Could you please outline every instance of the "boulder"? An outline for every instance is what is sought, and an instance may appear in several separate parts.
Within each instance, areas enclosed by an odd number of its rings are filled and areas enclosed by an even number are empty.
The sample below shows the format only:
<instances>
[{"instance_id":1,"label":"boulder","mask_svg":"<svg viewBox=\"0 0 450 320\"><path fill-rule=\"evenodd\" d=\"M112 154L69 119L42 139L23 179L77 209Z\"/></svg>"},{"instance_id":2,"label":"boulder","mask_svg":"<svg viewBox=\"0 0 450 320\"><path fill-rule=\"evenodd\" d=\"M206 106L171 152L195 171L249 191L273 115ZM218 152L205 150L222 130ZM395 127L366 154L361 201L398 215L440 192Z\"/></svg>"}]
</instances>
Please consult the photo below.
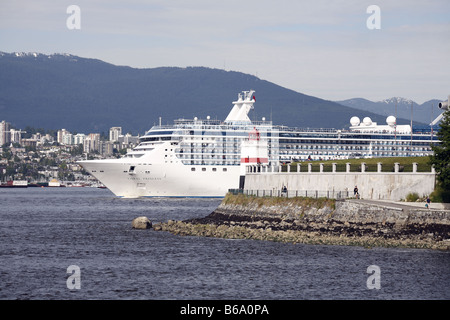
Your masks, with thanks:
<instances>
[{"instance_id":1,"label":"boulder","mask_svg":"<svg viewBox=\"0 0 450 320\"><path fill-rule=\"evenodd\" d=\"M148 229L152 227L152 224L150 220L146 217L136 217L132 222L132 227L135 229Z\"/></svg>"}]
</instances>

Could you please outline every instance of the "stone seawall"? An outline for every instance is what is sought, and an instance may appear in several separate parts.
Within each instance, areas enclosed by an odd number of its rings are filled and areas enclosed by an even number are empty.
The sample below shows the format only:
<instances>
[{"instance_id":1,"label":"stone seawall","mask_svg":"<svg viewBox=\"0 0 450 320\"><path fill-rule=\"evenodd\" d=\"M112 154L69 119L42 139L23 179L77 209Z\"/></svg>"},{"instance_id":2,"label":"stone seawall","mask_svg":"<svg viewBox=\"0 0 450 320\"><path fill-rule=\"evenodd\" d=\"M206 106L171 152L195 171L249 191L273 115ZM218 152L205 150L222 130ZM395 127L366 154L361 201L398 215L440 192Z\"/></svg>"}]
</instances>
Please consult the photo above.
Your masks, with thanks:
<instances>
[{"instance_id":1,"label":"stone seawall","mask_svg":"<svg viewBox=\"0 0 450 320\"><path fill-rule=\"evenodd\" d=\"M295 198L263 198L227 195L218 208L207 217L182 221L170 221L166 223L157 224L154 229L168 231L175 234L242 239L254 239L298 243L321 244L354 245L369 247L377 246L392 247L406 247L450 250L450 210L439 210L420 208L397 204L389 204L360 200L347 200L339 201L323 199Z\"/></svg>"},{"instance_id":2,"label":"stone seawall","mask_svg":"<svg viewBox=\"0 0 450 320\"><path fill-rule=\"evenodd\" d=\"M281 190L284 185L290 190L296 190L300 191L309 190L318 190L324 192L342 191L346 190L353 192L354 186L358 186L359 192L363 199L399 201L406 198L409 193L416 193L421 197L427 196L434 191L435 185L435 173L419 173L403 172L399 173L375 172L330 172L314 173L316 172L274 173L271 172L267 173L247 173L245 177L245 190Z\"/></svg>"}]
</instances>

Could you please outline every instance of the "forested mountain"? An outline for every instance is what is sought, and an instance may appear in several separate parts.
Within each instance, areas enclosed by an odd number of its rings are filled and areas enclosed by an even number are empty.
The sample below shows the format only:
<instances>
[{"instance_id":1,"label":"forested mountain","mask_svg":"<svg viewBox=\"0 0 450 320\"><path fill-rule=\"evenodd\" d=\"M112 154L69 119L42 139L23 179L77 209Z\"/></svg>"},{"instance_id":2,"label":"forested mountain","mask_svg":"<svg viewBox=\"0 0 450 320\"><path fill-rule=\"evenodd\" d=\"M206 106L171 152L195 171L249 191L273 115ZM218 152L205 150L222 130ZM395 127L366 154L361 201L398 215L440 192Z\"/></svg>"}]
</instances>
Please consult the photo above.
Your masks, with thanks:
<instances>
[{"instance_id":1,"label":"forested mountain","mask_svg":"<svg viewBox=\"0 0 450 320\"><path fill-rule=\"evenodd\" d=\"M275 124L300 127L314 127L339 128L348 127L350 118L354 116L363 117L367 116L380 123L385 123L385 116L348 107L337 103L306 95L244 73L199 67L180 68L176 67L167 67L144 69L113 65L99 60L84 58L67 54L8 53L0 52L0 120L6 120L18 129L28 126L52 129L64 128L70 131L85 132L107 132L111 126L123 126L123 131L135 134L142 134L158 121L161 116L163 124L172 123L174 119L199 117L224 120L229 112L238 93L245 90L255 90L256 101L255 108L249 115L252 120L272 119Z\"/></svg>"}]
</instances>

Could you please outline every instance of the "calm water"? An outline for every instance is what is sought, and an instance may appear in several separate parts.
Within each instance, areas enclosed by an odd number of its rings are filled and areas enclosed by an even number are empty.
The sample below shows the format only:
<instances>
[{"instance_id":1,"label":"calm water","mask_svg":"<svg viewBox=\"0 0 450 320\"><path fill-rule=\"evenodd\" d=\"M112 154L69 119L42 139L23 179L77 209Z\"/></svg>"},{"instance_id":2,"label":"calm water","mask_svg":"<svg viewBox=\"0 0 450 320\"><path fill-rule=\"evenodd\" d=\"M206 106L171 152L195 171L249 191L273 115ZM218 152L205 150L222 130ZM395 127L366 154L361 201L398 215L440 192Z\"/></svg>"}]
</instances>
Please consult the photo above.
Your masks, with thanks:
<instances>
[{"instance_id":1,"label":"calm water","mask_svg":"<svg viewBox=\"0 0 450 320\"><path fill-rule=\"evenodd\" d=\"M260 299L271 300L318 299L450 299L450 253L415 249L391 249L288 244L246 240L231 240L178 236L151 230L133 230L130 223L135 217L146 216L154 222L207 216L221 201L216 199L116 199L108 190L91 188L28 188L24 189L0 189L0 299L220 299ZM68 289L66 282L69 276L66 269L72 264L80 267L81 289ZM367 289L367 267L374 264L380 268L380 289Z\"/></svg>"}]
</instances>

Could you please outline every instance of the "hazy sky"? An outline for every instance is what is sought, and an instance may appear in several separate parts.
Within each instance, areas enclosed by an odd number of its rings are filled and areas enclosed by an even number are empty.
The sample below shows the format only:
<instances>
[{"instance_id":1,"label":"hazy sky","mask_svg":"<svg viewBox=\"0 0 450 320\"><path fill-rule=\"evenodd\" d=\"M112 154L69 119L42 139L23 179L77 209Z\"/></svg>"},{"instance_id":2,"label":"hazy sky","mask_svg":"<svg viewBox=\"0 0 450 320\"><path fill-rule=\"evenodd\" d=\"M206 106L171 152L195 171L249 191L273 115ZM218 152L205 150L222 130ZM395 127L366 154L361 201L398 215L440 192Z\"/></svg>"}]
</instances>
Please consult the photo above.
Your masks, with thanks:
<instances>
[{"instance_id":1,"label":"hazy sky","mask_svg":"<svg viewBox=\"0 0 450 320\"><path fill-rule=\"evenodd\" d=\"M361 97L376 101L395 96L409 98L419 103L433 98L444 99L450 94L450 0L444 0L371 1L359 0L336 1L264 0L156 0L131 0L127 1L109 0L0 0L0 51L13 52L68 53L89 58L96 58L115 64L143 68L166 66L202 66L244 72L296 91L330 100L338 100ZM69 29L65 21L72 15L66 11L71 4L80 7L80 29ZM380 7L380 29L368 29L366 21L374 14L365 12L371 4Z\"/></svg>"}]
</instances>

